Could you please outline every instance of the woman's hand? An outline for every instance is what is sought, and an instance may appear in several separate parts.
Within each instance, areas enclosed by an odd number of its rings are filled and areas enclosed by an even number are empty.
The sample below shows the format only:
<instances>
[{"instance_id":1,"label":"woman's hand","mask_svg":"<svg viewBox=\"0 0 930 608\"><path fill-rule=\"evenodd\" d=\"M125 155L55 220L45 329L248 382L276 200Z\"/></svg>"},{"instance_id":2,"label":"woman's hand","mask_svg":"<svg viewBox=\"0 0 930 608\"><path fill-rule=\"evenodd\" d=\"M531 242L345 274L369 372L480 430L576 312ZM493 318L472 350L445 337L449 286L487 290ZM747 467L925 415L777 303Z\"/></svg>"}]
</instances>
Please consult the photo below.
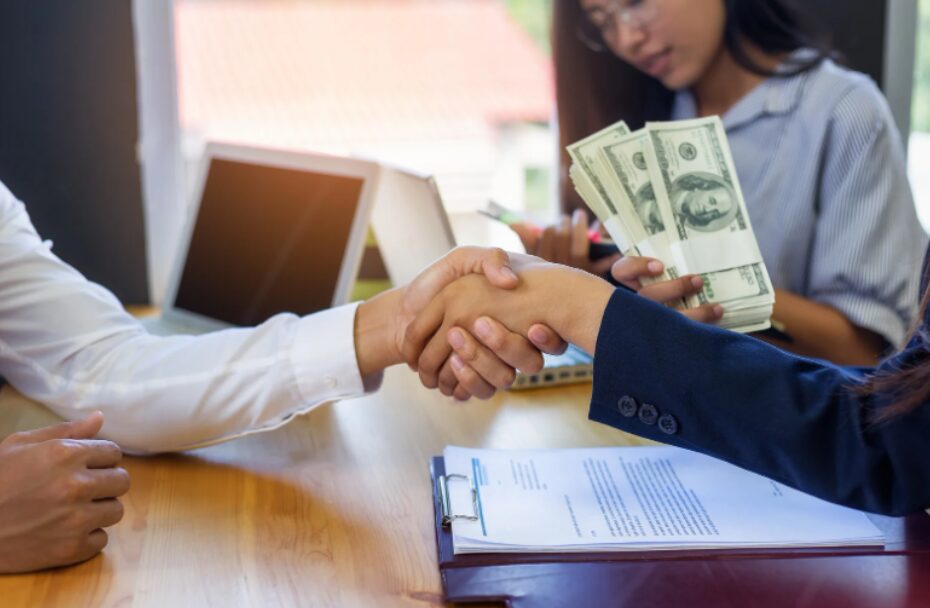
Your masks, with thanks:
<instances>
[{"instance_id":1,"label":"woman's hand","mask_svg":"<svg viewBox=\"0 0 930 608\"><path fill-rule=\"evenodd\" d=\"M536 226L528 224L515 224L510 226L519 236L528 254L537 256L545 260L581 269L602 277L619 258L619 254L594 261L590 260L590 229L587 214L579 208L570 216L562 216L558 222L541 230Z\"/></svg>"},{"instance_id":2,"label":"woman's hand","mask_svg":"<svg viewBox=\"0 0 930 608\"><path fill-rule=\"evenodd\" d=\"M640 257L624 257L616 262L611 269L612 277L621 284L637 292L641 296L652 301L677 308L685 316L695 321L713 324L719 322L725 312L719 304L708 304L692 309L683 309L678 305L689 297L700 293L704 286L704 280L699 275L690 275L667 281L651 283L644 286L643 279L653 279L664 273L665 267L661 261L652 258Z\"/></svg>"}]
</instances>

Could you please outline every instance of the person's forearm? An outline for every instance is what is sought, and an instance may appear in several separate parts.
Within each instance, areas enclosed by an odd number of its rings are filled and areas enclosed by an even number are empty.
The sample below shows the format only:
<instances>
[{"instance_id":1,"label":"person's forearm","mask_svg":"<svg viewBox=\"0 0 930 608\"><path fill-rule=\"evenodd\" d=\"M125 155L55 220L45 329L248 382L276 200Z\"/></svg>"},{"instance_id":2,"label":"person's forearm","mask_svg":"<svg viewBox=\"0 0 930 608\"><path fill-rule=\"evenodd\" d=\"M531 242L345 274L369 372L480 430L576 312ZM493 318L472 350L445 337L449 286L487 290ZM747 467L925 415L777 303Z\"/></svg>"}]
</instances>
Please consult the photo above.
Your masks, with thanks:
<instances>
[{"instance_id":1,"label":"person's forearm","mask_svg":"<svg viewBox=\"0 0 930 608\"><path fill-rule=\"evenodd\" d=\"M381 371L388 367L404 361L399 348L403 336L398 334L399 330L397 320L400 315L402 293L398 288L381 294L359 305L355 321L355 349L360 373L364 377Z\"/></svg>"},{"instance_id":2,"label":"person's forearm","mask_svg":"<svg viewBox=\"0 0 930 608\"><path fill-rule=\"evenodd\" d=\"M828 360L838 364L867 366L876 364L885 344L881 336L873 332L854 325L841 313L835 309L783 290L776 290L776 300L773 317L784 326L794 342L790 343L771 339L766 340L775 345L800 355Z\"/></svg>"},{"instance_id":3,"label":"person's forearm","mask_svg":"<svg viewBox=\"0 0 930 608\"><path fill-rule=\"evenodd\" d=\"M925 466L919 452L930 422L930 410L924 408L880 425L870 423L870 411L894 401L895 395L864 396L854 389L862 379L862 371L798 357L736 333L694 323L648 301L618 290L606 310L596 350L591 418L650 439L706 453L830 501L882 513L900 515L926 508L930 501L930 467ZM620 399L653 406L659 416L668 415L665 428L659 419L646 420L638 410L627 413L617 407ZM912 352L888 363L888 369L896 368L916 354Z\"/></svg>"},{"instance_id":4,"label":"person's forearm","mask_svg":"<svg viewBox=\"0 0 930 608\"><path fill-rule=\"evenodd\" d=\"M614 289L609 283L595 276L579 271L572 271L570 275L566 272L565 280L560 282L559 288L560 298L551 302L552 319L544 321L566 341L574 344L590 354L594 352L603 315Z\"/></svg>"}]
</instances>

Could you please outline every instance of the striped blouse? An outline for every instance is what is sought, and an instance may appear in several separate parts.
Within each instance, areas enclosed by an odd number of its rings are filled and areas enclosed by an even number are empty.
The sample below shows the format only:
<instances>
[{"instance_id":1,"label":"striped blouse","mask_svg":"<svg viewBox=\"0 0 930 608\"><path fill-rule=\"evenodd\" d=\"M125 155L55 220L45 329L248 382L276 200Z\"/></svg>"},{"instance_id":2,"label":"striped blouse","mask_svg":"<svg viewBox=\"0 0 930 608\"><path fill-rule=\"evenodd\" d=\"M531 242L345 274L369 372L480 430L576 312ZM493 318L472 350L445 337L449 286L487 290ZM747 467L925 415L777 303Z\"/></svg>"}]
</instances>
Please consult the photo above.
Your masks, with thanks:
<instances>
[{"instance_id":1,"label":"striped blouse","mask_svg":"<svg viewBox=\"0 0 930 608\"><path fill-rule=\"evenodd\" d=\"M774 286L838 309L856 325L879 333L892 345L900 346L916 314L920 262L928 240L918 221L908 181L902 143L883 95L869 78L828 61L799 76L769 79L741 99L723 118L753 225ZM694 96L684 90L677 94L672 114L674 120L696 117Z\"/></svg>"}]
</instances>

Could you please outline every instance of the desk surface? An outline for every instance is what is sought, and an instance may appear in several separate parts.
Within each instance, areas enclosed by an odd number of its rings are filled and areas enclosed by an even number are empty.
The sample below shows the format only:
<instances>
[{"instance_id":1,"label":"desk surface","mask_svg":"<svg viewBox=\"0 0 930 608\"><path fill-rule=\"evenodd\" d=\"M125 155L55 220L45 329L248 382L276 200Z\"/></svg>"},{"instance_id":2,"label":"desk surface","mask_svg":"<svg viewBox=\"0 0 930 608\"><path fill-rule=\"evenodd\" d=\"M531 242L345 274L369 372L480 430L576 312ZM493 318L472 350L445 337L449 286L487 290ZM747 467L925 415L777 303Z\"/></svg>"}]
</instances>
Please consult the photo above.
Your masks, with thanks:
<instances>
[{"instance_id":1,"label":"desk surface","mask_svg":"<svg viewBox=\"0 0 930 608\"><path fill-rule=\"evenodd\" d=\"M102 555L76 567L30 575L0 576L0 597L4 606L343 606L442 606L434 533L428 460L447 444L515 449L647 444L642 440L587 420L590 385L503 394L488 402L457 404L419 386L414 375L403 368L388 370L382 391L366 398L324 405L280 429L182 455L125 459L132 481L124 520L110 531L110 544ZM0 394L0 435L55 421L52 415L6 386Z\"/></svg>"}]
</instances>

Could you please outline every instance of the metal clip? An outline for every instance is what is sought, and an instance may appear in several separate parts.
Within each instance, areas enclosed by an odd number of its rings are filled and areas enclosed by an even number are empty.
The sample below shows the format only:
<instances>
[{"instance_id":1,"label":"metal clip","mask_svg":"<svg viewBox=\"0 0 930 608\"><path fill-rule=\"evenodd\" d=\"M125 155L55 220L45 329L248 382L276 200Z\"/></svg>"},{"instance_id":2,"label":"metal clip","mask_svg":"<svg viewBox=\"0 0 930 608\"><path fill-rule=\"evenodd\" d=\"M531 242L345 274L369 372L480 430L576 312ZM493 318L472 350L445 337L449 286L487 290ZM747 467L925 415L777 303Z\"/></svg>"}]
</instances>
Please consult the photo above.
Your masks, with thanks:
<instances>
[{"instance_id":1,"label":"metal clip","mask_svg":"<svg viewBox=\"0 0 930 608\"><path fill-rule=\"evenodd\" d=\"M442 523L443 527L448 527L455 520L479 521L479 516L478 495L477 490L466 475L457 474L441 475L437 480L440 496ZM472 515L452 513L451 498L448 488L448 480L462 480L469 484L469 488L471 495L473 511Z\"/></svg>"}]
</instances>

